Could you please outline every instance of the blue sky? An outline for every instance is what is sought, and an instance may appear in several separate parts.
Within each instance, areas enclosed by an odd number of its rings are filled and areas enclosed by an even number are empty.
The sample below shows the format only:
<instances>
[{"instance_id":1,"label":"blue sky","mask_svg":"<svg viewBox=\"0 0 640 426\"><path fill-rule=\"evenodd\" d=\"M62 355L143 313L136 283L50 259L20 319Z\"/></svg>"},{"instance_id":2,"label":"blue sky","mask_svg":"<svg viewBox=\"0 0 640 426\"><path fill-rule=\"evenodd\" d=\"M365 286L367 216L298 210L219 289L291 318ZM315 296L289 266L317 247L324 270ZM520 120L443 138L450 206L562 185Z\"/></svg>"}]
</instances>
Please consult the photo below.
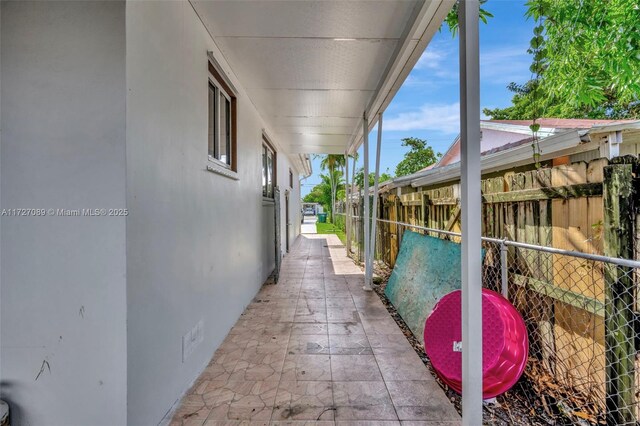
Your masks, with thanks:
<instances>
[{"instance_id":1,"label":"blue sky","mask_svg":"<svg viewBox=\"0 0 640 426\"><path fill-rule=\"evenodd\" d=\"M438 152L444 153L459 132L458 38L453 38L448 29L444 28L434 38L384 114L381 153L381 173L387 169L393 174L397 163L402 160L406 149L401 146L401 139L407 137L423 138ZM522 0L489 0L483 7L494 15L487 24L480 23L481 107L495 108L509 106L512 95L505 87L512 81L523 83L531 77L529 69L531 59L527 52L534 22L525 18L526 8ZM320 180L320 159L314 159L313 164L313 175L303 181L302 196L306 195ZM375 130L370 133L370 153L374 153L377 134ZM358 168L363 166L361 147ZM374 167L373 158L370 159L370 167Z\"/></svg>"}]
</instances>

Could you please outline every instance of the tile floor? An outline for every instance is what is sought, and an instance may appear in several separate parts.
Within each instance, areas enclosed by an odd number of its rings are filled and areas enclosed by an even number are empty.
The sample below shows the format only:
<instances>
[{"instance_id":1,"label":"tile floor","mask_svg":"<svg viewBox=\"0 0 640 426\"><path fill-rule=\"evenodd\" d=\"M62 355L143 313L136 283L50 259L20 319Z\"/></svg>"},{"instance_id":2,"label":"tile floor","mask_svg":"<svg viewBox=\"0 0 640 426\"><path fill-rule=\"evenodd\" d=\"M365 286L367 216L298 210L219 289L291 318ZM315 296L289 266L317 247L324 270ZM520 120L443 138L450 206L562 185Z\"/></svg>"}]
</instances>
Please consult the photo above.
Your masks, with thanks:
<instances>
[{"instance_id":1,"label":"tile floor","mask_svg":"<svg viewBox=\"0 0 640 426\"><path fill-rule=\"evenodd\" d=\"M317 229L316 224L317 218L314 216L303 216L304 220L301 226L301 232L304 234L315 234L317 233Z\"/></svg>"},{"instance_id":2,"label":"tile floor","mask_svg":"<svg viewBox=\"0 0 640 426\"><path fill-rule=\"evenodd\" d=\"M182 401L173 418L170 426L275 425L454 425L460 423L460 417L405 338L375 293L363 291L363 272L346 256L344 247L335 235L302 235L283 262L280 283L264 286L227 336L208 366Z\"/></svg>"}]
</instances>

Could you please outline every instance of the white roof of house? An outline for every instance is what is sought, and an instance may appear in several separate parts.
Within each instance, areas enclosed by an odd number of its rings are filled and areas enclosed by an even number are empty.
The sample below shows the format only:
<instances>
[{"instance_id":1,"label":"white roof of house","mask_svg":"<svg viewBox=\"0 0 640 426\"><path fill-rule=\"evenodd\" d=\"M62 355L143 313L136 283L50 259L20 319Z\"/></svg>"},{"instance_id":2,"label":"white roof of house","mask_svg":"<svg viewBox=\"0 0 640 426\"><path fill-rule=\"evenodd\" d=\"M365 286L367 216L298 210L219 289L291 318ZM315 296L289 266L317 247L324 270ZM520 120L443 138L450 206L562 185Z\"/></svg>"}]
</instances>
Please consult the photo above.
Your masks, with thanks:
<instances>
[{"instance_id":1,"label":"white roof of house","mask_svg":"<svg viewBox=\"0 0 640 426\"><path fill-rule=\"evenodd\" d=\"M627 140L635 142L639 139L640 121L628 120L578 120L570 119L551 127L543 127L538 144L542 154L540 160L544 161L561 156L580 153L599 148L602 138L611 132L622 131L630 136ZM483 132L481 168L484 173L498 171L533 163L532 144L532 134L525 122L494 122L482 121ZM386 183L384 190L407 186L420 187L459 179L460 171L459 152L455 152L458 145L458 137L447 152L449 160L407 176L396 178ZM484 138L495 138L491 141ZM558 121L563 119L552 119Z\"/></svg>"}]
</instances>

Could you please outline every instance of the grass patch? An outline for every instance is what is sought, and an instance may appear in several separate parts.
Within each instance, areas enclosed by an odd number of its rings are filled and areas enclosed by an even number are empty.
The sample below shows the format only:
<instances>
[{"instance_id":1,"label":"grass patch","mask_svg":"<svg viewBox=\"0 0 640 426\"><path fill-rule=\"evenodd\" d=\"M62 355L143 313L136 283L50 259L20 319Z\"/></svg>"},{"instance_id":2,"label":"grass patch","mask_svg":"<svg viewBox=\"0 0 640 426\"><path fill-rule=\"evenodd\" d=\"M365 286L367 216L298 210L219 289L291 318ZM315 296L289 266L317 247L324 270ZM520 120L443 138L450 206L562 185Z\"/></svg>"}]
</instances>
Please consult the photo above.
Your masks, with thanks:
<instances>
[{"instance_id":1,"label":"grass patch","mask_svg":"<svg viewBox=\"0 0 640 426\"><path fill-rule=\"evenodd\" d=\"M331 223L324 223L316 222L317 234L336 234L343 244L346 244L346 237L345 232Z\"/></svg>"}]
</instances>

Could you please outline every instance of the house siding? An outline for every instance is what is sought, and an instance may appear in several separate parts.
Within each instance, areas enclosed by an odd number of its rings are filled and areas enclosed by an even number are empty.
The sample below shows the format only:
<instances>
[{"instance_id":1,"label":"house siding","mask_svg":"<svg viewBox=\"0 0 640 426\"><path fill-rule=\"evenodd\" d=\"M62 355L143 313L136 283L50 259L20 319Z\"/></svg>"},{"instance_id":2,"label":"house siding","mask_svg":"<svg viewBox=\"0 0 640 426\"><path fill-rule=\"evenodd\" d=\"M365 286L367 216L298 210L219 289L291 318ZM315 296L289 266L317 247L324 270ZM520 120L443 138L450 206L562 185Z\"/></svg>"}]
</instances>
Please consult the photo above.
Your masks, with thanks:
<instances>
[{"instance_id":1,"label":"house siding","mask_svg":"<svg viewBox=\"0 0 640 426\"><path fill-rule=\"evenodd\" d=\"M12 425L126 425L126 295L125 217L65 217L48 215L44 217L1 217L1 224L1 397L10 403ZM0 92L2 115L1 202L2 208L67 209L125 208L125 3L117 1L59 2L2 2Z\"/></svg>"},{"instance_id":2,"label":"house siding","mask_svg":"<svg viewBox=\"0 0 640 426\"><path fill-rule=\"evenodd\" d=\"M278 186L288 185L289 160L236 79L191 5L185 1L167 2L127 2L127 202L132 214L127 218L128 376L128 420L131 425L157 424L203 369L227 333L274 267L275 257L273 205L263 206L261 152L263 130L275 142L278 153ZM237 90L238 120L238 181L207 171L207 51L212 51ZM204 324L204 340L183 363L182 357L182 337L200 321Z\"/></svg>"},{"instance_id":3,"label":"house siding","mask_svg":"<svg viewBox=\"0 0 640 426\"><path fill-rule=\"evenodd\" d=\"M189 2L122 2L116 1L34 2L1 2L0 91L2 154L0 165L0 205L4 208L127 208L128 217L2 217L0 222L1 336L0 366L2 398L11 403L12 425L158 425L204 368L213 353L275 266L275 229L273 205L263 208L261 150L263 131L271 137L278 153L278 180L284 209L289 167L295 174L290 202L292 229L290 243L299 233L299 173L225 61ZM238 91L237 180L207 171L207 105L207 52L211 50ZM182 337L201 321L204 340L183 360ZM285 212L281 213L281 256L286 251Z\"/></svg>"}]
</instances>

